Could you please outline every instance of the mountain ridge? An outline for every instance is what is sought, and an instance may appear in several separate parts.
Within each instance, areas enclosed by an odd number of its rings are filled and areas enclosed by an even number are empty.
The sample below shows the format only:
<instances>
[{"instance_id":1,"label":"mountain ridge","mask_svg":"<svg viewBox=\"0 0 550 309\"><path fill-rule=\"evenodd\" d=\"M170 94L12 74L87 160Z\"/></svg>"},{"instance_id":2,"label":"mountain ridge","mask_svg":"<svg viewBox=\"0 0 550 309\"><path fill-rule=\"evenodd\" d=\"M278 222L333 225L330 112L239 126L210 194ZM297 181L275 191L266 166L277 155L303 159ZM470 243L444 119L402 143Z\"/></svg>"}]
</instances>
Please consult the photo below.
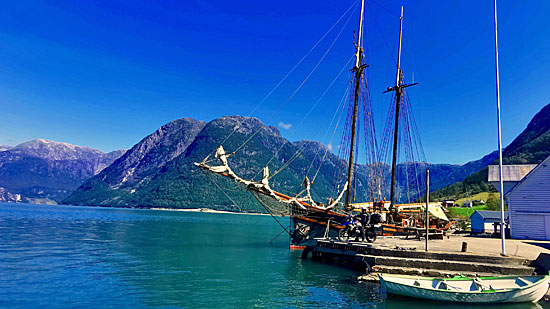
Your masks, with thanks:
<instances>
[{"instance_id":1,"label":"mountain ridge","mask_svg":"<svg viewBox=\"0 0 550 309\"><path fill-rule=\"evenodd\" d=\"M154 152L153 159L163 163L149 173L138 173L129 166L123 166L126 157L133 157L135 151L141 147L143 142L149 140L155 143L161 143L159 139L151 139L154 133L144 138L111 166L85 182L62 203L69 204L132 207L152 207L193 208L205 205L217 205L224 209L230 208L233 203L210 182L211 175L206 175L192 164L212 155L217 146L222 143L228 154L238 149L238 154L230 158L230 166L237 174L246 179L259 179L261 169L267 161L272 175L279 173L270 180L270 185L287 194L295 194L307 171L312 178L318 168L319 172L312 189L312 197L322 200L330 197L334 190L333 179L334 171L342 161L323 144L317 141L304 140L292 142L282 137L278 129L264 124L257 118L238 116L224 116L205 123L199 123L189 118L185 122L196 124L181 128L182 132L167 132L166 136L180 140L185 139L187 146L176 156L163 156L163 152ZM463 165L443 164L427 164L432 171L434 180L432 186L437 189L454 181L462 180L489 160L483 158ZM359 166L357 170L358 200L369 200L363 189L367 187L369 175L366 166ZM257 204L251 196L232 192L232 199ZM239 189L226 179L219 179L222 187L234 191ZM121 183L121 179L130 174L133 179ZM255 136L244 147L240 147L251 135ZM142 159L135 160L135 166L143 165ZM319 163L327 152L324 164L320 168ZM174 130L167 124L159 129ZM181 118L172 122L182 122ZM176 143L167 139L166 143ZM287 164L288 168L280 169Z\"/></svg>"},{"instance_id":2,"label":"mountain ridge","mask_svg":"<svg viewBox=\"0 0 550 309\"><path fill-rule=\"evenodd\" d=\"M94 148L43 139L35 139L0 151L0 201L54 203L59 202L75 189L85 180L98 173L123 154L126 150L118 150L106 153Z\"/></svg>"},{"instance_id":3,"label":"mountain ridge","mask_svg":"<svg viewBox=\"0 0 550 309\"><path fill-rule=\"evenodd\" d=\"M538 164L550 155L550 104L547 104L538 112L533 117L522 132L507 146L503 150L503 164ZM482 192L496 192L493 186L489 184L487 180L488 174L488 168L486 167L467 177L462 181L450 185L442 188L432 193L432 197L436 200L453 199L462 198ZM498 164L498 155L497 157L488 164Z\"/></svg>"}]
</instances>

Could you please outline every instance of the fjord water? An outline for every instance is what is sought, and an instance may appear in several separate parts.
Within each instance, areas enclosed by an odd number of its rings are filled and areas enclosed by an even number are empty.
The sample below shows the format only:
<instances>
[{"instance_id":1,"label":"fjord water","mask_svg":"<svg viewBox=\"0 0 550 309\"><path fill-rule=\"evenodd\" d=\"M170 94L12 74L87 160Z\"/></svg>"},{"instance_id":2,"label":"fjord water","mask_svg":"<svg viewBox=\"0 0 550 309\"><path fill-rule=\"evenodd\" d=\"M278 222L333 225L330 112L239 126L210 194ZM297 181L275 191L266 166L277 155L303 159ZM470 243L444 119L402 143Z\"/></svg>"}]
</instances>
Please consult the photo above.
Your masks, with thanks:
<instances>
[{"instance_id":1,"label":"fjord water","mask_svg":"<svg viewBox=\"0 0 550 309\"><path fill-rule=\"evenodd\" d=\"M271 239L281 232L281 227L269 216L85 207L14 204L0 204L0 307L140 307L159 306L212 308L217 307L336 307L399 308L438 308L443 304L396 297L387 298L377 284L359 283L355 280L359 273L337 265L328 265L301 259L299 253L288 251L288 238L283 235L270 243ZM512 308L533 308L545 305L521 304L505 307ZM454 308L465 308L462 304Z\"/></svg>"}]
</instances>

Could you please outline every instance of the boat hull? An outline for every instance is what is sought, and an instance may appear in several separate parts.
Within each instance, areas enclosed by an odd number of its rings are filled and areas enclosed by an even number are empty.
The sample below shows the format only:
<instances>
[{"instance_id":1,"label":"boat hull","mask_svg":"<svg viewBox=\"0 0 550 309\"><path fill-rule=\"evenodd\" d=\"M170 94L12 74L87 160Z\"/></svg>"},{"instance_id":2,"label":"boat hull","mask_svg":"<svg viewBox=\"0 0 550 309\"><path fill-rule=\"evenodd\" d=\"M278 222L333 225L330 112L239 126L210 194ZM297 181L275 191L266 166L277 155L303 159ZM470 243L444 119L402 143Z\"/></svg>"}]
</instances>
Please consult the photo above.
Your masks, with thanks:
<instances>
[{"instance_id":1,"label":"boat hull","mask_svg":"<svg viewBox=\"0 0 550 309\"><path fill-rule=\"evenodd\" d=\"M459 291L434 289L429 287L416 286L412 284L405 284L394 279L400 277L394 276L379 275L382 288L389 294L394 294L411 297L438 301L451 302L474 303L497 303L520 302L538 302L548 291L550 276L540 277L540 280L528 285L521 287L491 291Z\"/></svg>"},{"instance_id":2,"label":"boat hull","mask_svg":"<svg viewBox=\"0 0 550 309\"><path fill-rule=\"evenodd\" d=\"M292 216L291 243L291 248L299 249L308 246L315 245L315 238L333 237L337 237L338 232L341 228L339 221L342 220L340 216L303 216ZM327 231L327 223L328 225L330 219L330 226ZM307 231L303 229L307 227Z\"/></svg>"}]
</instances>

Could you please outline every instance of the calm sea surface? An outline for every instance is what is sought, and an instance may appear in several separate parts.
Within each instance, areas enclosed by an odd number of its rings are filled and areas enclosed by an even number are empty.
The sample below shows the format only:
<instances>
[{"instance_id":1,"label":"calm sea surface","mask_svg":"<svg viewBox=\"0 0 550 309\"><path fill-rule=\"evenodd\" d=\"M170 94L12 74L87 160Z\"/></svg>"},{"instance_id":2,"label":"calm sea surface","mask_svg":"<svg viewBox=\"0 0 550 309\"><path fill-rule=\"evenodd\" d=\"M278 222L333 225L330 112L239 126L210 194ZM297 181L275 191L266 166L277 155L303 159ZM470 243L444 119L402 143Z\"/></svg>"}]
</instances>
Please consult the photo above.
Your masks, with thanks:
<instances>
[{"instance_id":1,"label":"calm sea surface","mask_svg":"<svg viewBox=\"0 0 550 309\"><path fill-rule=\"evenodd\" d=\"M12 204L0 204L0 307L147 307L151 306L207 308L246 307L328 307L405 308L440 308L446 304L392 297L387 298L378 285L356 282L357 272L335 265L328 265L301 259L298 252L288 252L288 239L283 235L270 244L270 240L282 230L271 217L233 214L221 214L83 207ZM511 305L504 308L536 308L547 307L548 303ZM462 305L453 308L466 308Z\"/></svg>"}]
</instances>

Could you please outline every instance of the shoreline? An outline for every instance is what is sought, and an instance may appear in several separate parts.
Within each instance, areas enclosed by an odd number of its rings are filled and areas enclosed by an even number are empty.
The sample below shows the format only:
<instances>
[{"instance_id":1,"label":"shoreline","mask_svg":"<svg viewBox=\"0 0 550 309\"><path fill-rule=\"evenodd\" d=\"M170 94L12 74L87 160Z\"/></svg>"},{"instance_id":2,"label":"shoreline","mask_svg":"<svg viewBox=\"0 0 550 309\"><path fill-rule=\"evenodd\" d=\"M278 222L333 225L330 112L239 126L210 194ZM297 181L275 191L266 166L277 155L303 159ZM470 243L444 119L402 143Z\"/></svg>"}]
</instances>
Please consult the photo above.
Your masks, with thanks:
<instances>
[{"instance_id":1,"label":"shoreline","mask_svg":"<svg viewBox=\"0 0 550 309\"><path fill-rule=\"evenodd\" d=\"M194 212L209 213L228 214L232 214L253 215L260 215L265 216L270 214L242 212L225 211L221 210L216 210L208 208L180 208L176 209L172 208L150 207L152 208L139 208L141 209L152 210L171 211Z\"/></svg>"},{"instance_id":2,"label":"shoreline","mask_svg":"<svg viewBox=\"0 0 550 309\"><path fill-rule=\"evenodd\" d=\"M255 215L267 216L270 214L264 213L241 212L233 211L217 210L205 207L201 208L175 208L153 207L131 207L109 206L80 205L51 204L39 204L33 203L11 202L0 202L1 203L17 206L25 205L42 206L52 206L85 207L105 209L121 209L144 210L171 211L180 212L196 212L205 213L228 214Z\"/></svg>"}]
</instances>

